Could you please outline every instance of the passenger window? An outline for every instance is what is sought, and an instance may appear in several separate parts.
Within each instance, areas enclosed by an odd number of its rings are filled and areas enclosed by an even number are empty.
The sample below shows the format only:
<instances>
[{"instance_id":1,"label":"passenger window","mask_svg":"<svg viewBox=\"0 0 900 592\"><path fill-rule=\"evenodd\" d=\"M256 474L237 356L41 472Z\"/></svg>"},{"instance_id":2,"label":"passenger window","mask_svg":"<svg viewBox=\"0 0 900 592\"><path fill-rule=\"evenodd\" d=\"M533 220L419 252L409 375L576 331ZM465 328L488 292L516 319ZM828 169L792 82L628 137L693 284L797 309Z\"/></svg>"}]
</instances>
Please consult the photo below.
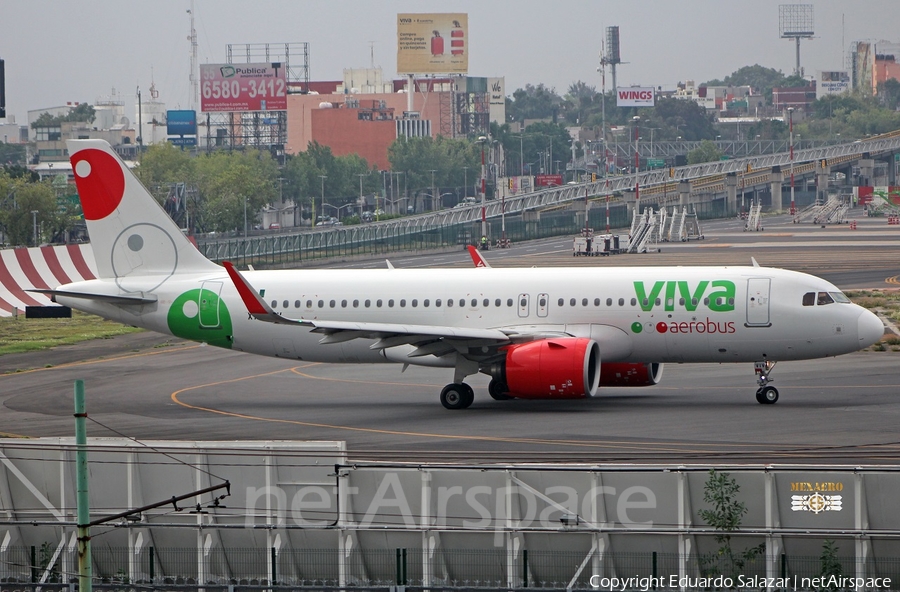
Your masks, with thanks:
<instances>
[{"instance_id":1,"label":"passenger window","mask_svg":"<svg viewBox=\"0 0 900 592\"><path fill-rule=\"evenodd\" d=\"M285 309L289 308L289 301L285 300L284 300L282 304Z\"/></svg>"},{"instance_id":2,"label":"passenger window","mask_svg":"<svg viewBox=\"0 0 900 592\"><path fill-rule=\"evenodd\" d=\"M406 305L406 301L405 299L401 299L400 302L400 307L405 307Z\"/></svg>"},{"instance_id":3,"label":"passenger window","mask_svg":"<svg viewBox=\"0 0 900 592\"><path fill-rule=\"evenodd\" d=\"M336 301L334 300L330 300L329 304L330 308L334 308L336 305Z\"/></svg>"},{"instance_id":4,"label":"passenger window","mask_svg":"<svg viewBox=\"0 0 900 592\"><path fill-rule=\"evenodd\" d=\"M368 298L366 301L365 299L364 306L367 308L369 308L371 304L371 302Z\"/></svg>"},{"instance_id":5,"label":"passenger window","mask_svg":"<svg viewBox=\"0 0 900 592\"><path fill-rule=\"evenodd\" d=\"M341 302L341 306L342 308L346 308L347 306L347 300L342 300Z\"/></svg>"},{"instance_id":6,"label":"passenger window","mask_svg":"<svg viewBox=\"0 0 900 592\"><path fill-rule=\"evenodd\" d=\"M818 292L817 305L825 305L833 303L834 301L830 294L826 292Z\"/></svg>"},{"instance_id":7,"label":"passenger window","mask_svg":"<svg viewBox=\"0 0 900 592\"><path fill-rule=\"evenodd\" d=\"M692 306L696 307L699 303L699 300L696 298L692 298Z\"/></svg>"},{"instance_id":8,"label":"passenger window","mask_svg":"<svg viewBox=\"0 0 900 592\"><path fill-rule=\"evenodd\" d=\"M353 306L354 308L358 308L359 304L359 300L355 299L353 302Z\"/></svg>"},{"instance_id":9,"label":"passenger window","mask_svg":"<svg viewBox=\"0 0 900 592\"><path fill-rule=\"evenodd\" d=\"M636 298L632 298L631 301L631 306L635 306L637 305L637 301Z\"/></svg>"},{"instance_id":10,"label":"passenger window","mask_svg":"<svg viewBox=\"0 0 900 592\"><path fill-rule=\"evenodd\" d=\"M668 300L667 298L666 304L668 308L674 307L674 300L673 298L669 298Z\"/></svg>"},{"instance_id":11,"label":"passenger window","mask_svg":"<svg viewBox=\"0 0 900 592\"><path fill-rule=\"evenodd\" d=\"M318 308L324 308L324 301L322 300L318 300L317 305Z\"/></svg>"},{"instance_id":12,"label":"passenger window","mask_svg":"<svg viewBox=\"0 0 900 592\"><path fill-rule=\"evenodd\" d=\"M429 307L430 303L429 299L425 299L423 302L423 306L425 307Z\"/></svg>"},{"instance_id":13,"label":"passenger window","mask_svg":"<svg viewBox=\"0 0 900 592\"><path fill-rule=\"evenodd\" d=\"M645 307L649 305L649 300L650 299L644 298L642 302L643 306Z\"/></svg>"},{"instance_id":14,"label":"passenger window","mask_svg":"<svg viewBox=\"0 0 900 592\"><path fill-rule=\"evenodd\" d=\"M294 305L295 308L300 308L301 306L301 301L299 300L295 300Z\"/></svg>"},{"instance_id":15,"label":"passenger window","mask_svg":"<svg viewBox=\"0 0 900 592\"><path fill-rule=\"evenodd\" d=\"M497 298L496 300L495 298L495 307L501 307L502 303L501 299Z\"/></svg>"},{"instance_id":16,"label":"passenger window","mask_svg":"<svg viewBox=\"0 0 900 592\"><path fill-rule=\"evenodd\" d=\"M624 306L625 302L624 298L619 298L618 301L618 305L620 306Z\"/></svg>"},{"instance_id":17,"label":"passenger window","mask_svg":"<svg viewBox=\"0 0 900 592\"><path fill-rule=\"evenodd\" d=\"M706 298L704 298L703 302L705 306L708 306L710 302L708 297Z\"/></svg>"},{"instance_id":18,"label":"passenger window","mask_svg":"<svg viewBox=\"0 0 900 592\"><path fill-rule=\"evenodd\" d=\"M417 307L418 303L417 299L413 299L411 302L411 306L413 307ZM402 306L402 303L401 304Z\"/></svg>"},{"instance_id":19,"label":"passenger window","mask_svg":"<svg viewBox=\"0 0 900 592\"><path fill-rule=\"evenodd\" d=\"M383 301L380 299L379 298L376 302L376 307L382 307Z\"/></svg>"},{"instance_id":20,"label":"passenger window","mask_svg":"<svg viewBox=\"0 0 900 592\"><path fill-rule=\"evenodd\" d=\"M656 298L655 303L656 306L659 306L661 304L661 300L660 298Z\"/></svg>"},{"instance_id":21,"label":"passenger window","mask_svg":"<svg viewBox=\"0 0 900 592\"><path fill-rule=\"evenodd\" d=\"M271 306L273 309L277 308L277 304L278 304L276 300L272 300L271 302Z\"/></svg>"},{"instance_id":22,"label":"passenger window","mask_svg":"<svg viewBox=\"0 0 900 592\"><path fill-rule=\"evenodd\" d=\"M576 304L576 299L574 298L570 298L570 306L573 306L573 308Z\"/></svg>"},{"instance_id":23,"label":"passenger window","mask_svg":"<svg viewBox=\"0 0 900 592\"><path fill-rule=\"evenodd\" d=\"M559 298L558 301L558 306L562 307L563 305L564 307L564 300L563 298Z\"/></svg>"},{"instance_id":24,"label":"passenger window","mask_svg":"<svg viewBox=\"0 0 900 592\"><path fill-rule=\"evenodd\" d=\"M489 307L490 302L489 299L485 298L483 301L483 307Z\"/></svg>"},{"instance_id":25,"label":"passenger window","mask_svg":"<svg viewBox=\"0 0 900 592\"><path fill-rule=\"evenodd\" d=\"M477 300L473 298L472 300L471 298L471 306L472 308L476 308L477 306Z\"/></svg>"},{"instance_id":26,"label":"passenger window","mask_svg":"<svg viewBox=\"0 0 900 592\"><path fill-rule=\"evenodd\" d=\"M679 304L680 306L684 306L685 304L685 300L683 297L679 299Z\"/></svg>"},{"instance_id":27,"label":"passenger window","mask_svg":"<svg viewBox=\"0 0 900 592\"><path fill-rule=\"evenodd\" d=\"M464 299L460 299L459 302L459 306L461 307L465 307L465 301Z\"/></svg>"},{"instance_id":28,"label":"passenger window","mask_svg":"<svg viewBox=\"0 0 900 592\"><path fill-rule=\"evenodd\" d=\"M547 303L545 298L542 297L539 301L539 306L541 307L545 307Z\"/></svg>"},{"instance_id":29,"label":"passenger window","mask_svg":"<svg viewBox=\"0 0 900 592\"><path fill-rule=\"evenodd\" d=\"M311 309L312 307L312 300L307 300L306 303L306 307L307 309Z\"/></svg>"},{"instance_id":30,"label":"passenger window","mask_svg":"<svg viewBox=\"0 0 900 592\"><path fill-rule=\"evenodd\" d=\"M595 298L594 301L594 305L595 307L599 307L601 302L600 298Z\"/></svg>"},{"instance_id":31,"label":"passenger window","mask_svg":"<svg viewBox=\"0 0 900 592\"><path fill-rule=\"evenodd\" d=\"M613 299L611 298L607 298L606 303L606 305L611 307L613 304Z\"/></svg>"},{"instance_id":32,"label":"passenger window","mask_svg":"<svg viewBox=\"0 0 900 592\"><path fill-rule=\"evenodd\" d=\"M435 306L437 307L441 307L441 303L442 303L441 299L436 299L435 302Z\"/></svg>"},{"instance_id":33,"label":"passenger window","mask_svg":"<svg viewBox=\"0 0 900 592\"><path fill-rule=\"evenodd\" d=\"M512 307L513 305L513 299L509 298L507 301L507 305L508 307Z\"/></svg>"},{"instance_id":34,"label":"passenger window","mask_svg":"<svg viewBox=\"0 0 900 592\"><path fill-rule=\"evenodd\" d=\"M527 300L526 298L522 298L521 300L520 298L520 307L524 307L523 308L527 306Z\"/></svg>"},{"instance_id":35,"label":"passenger window","mask_svg":"<svg viewBox=\"0 0 900 592\"><path fill-rule=\"evenodd\" d=\"M388 307L393 307L394 305L394 301L393 299L389 299L388 302Z\"/></svg>"},{"instance_id":36,"label":"passenger window","mask_svg":"<svg viewBox=\"0 0 900 592\"><path fill-rule=\"evenodd\" d=\"M587 306L588 304L588 300L587 298L583 298L582 301L582 306Z\"/></svg>"},{"instance_id":37,"label":"passenger window","mask_svg":"<svg viewBox=\"0 0 900 592\"><path fill-rule=\"evenodd\" d=\"M735 301L734 298L729 298L728 301L729 306L734 306Z\"/></svg>"}]
</instances>

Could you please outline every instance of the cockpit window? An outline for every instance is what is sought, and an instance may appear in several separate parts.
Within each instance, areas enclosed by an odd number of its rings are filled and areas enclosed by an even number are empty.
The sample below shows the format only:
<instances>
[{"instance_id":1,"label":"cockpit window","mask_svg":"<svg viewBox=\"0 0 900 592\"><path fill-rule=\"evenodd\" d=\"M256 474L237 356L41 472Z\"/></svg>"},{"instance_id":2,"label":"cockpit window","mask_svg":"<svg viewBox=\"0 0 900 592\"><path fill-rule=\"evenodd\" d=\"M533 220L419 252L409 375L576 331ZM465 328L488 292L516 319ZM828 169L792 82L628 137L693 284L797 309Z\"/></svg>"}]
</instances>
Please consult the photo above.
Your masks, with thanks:
<instances>
[{"instance_id":1,"label":"cockpit window","mask_svg":"<svg viewBox=\"0 0 900 592\"><path fill-rule=\"evenodd\" d=\"M825 305L829 304L834 303L834 300L828 292L819 292L817 299L817 305Z\"/></svg>"},{"instance_id":2,"label":"cockpit window","mask_svg":"<svg viewBox=\"0 0 900 592\"><path fill-rule=\"evenodd\" d=\"M831 292L829 293L835 302L840 303L851 303L851 300L841 292Z\"/></svg>"},{"instance_id":3,"label":"cockpit window","mask_svg":"<svg viewBox=\"0 0 900 592\"><path fill-rule=\"evenodd\" d=\"M814 292L810 292L803 295L802 304L804 306L814 306L816 294Z\"/></svg>"}]
</instances>

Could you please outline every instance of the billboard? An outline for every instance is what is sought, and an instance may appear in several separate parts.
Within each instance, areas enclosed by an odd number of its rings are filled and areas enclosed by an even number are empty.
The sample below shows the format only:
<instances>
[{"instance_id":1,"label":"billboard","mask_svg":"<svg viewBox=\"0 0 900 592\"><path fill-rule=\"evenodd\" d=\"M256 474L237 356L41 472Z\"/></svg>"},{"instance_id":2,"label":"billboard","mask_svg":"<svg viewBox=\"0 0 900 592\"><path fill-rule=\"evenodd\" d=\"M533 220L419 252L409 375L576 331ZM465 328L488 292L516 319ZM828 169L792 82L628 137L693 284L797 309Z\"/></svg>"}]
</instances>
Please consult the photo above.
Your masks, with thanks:
<instances>
[{"instance_id":1,"label":"billboard","mask_svg":"<svg viewBox=\"0 0 900 592\"><path fill-rule=\"evenodd\" d=\"M655 91L654 87L617 87L617 107L653 107L655 104Z\"/></svg>"},{"instance_id":2,"label":"billboard","mask_svg":"<svg viewBox=\"0 0 900 592\"><path fill-rule=\"evenodd\" d=\"M850 73L847 71L819 71L818 74L816 88L816 98L819 99L827 95L843 93L850 89Z\"/></svg>"},{"instance_id":3,"label":"billboard","mask_svg":"<svg viewBox=\"0 0 900 592\"><path fill-rule=\"evenodd\" d=\"M213 112L279 111L287 109L287 92L286 69L280 62L267 63L225 64L204 64L200 65L201 89L201 112Z\"/></svg>"},{"instance_id":4,"label":"billboard","mask_svg":"<svg viewBox=\"0 0 900 592\"><path fill-rule=\"evenodd\" d=\"M168 110L166 113L167 135L176 136L193 135L197 135L196 112L193 110Z\"/></svg>"},{"instance_id":5,"label":"billboard","mask_svg":"<svg viewBox=\"0 0 900 592\"><path fill-rule=\"evenodd\" d=\"M466 74L468 70L468 22L466 13L429 13L427 14L398 14L397 27L397 71L401 74Z\"/></svg>"}]
</instances>

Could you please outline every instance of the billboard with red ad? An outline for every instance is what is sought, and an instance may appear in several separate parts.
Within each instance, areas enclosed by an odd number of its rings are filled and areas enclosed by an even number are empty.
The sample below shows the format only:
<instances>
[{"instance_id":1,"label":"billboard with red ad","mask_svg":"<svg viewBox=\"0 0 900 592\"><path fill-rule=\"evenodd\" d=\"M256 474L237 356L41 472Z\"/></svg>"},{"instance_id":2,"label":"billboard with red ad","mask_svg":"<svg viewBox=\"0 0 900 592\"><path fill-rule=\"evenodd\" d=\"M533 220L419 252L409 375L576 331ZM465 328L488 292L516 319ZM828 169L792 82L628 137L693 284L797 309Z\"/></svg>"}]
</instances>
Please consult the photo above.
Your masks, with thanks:
<instances>
[{"instance_id":1,"label":"billboard with red ad","mask_svg":"<svg viewBox=\"0 0 900 592\"><path fill-rule=\"evenodd\" d=\"M280 62L267 63L225 64L204 64L200 66L201 88L201 112L210 112L281 111L287 109L287 93L286 68Z\"/></svg>"},{"instance_id":2,"label":"billboard with red ad","mask_svg":"<svg viewBox=\"0 0 900 592\"><path fill-rule=\"evenodd\" d=\"M561 186L563 183L563 175L543 174L535 175L535 187L546 187Z\"/></svg>"},{"instance_id":3,"label":"billboard with red ad","mask_svg":"<svg viewBox=\"0 0 900 592\"><path fill-rule=\"evenodd\" d=\"M619 87L616 89L617 95L617 107L652 107L655 103L655 91L654 87Z\"/></svg>"}]
</instances>

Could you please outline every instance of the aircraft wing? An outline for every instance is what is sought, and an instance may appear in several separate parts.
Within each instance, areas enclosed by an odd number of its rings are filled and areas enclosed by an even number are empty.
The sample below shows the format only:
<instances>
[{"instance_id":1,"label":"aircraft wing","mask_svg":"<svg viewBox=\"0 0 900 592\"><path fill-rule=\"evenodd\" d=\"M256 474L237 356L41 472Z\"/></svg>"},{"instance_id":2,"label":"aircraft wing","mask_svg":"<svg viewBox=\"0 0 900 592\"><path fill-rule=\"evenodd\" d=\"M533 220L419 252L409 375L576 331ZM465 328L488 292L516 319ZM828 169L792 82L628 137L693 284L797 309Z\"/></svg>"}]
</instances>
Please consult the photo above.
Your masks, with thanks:
<instances>
[{"instance_id":1,"label":"aircraft wing","mask_svg":"<svg viewBox=\"0 0 900 592\"><path fill-rule=\"evenodd\" d=\"M415 345L418 349L409 356L442 355L454 350L459 351L474 347L485 347L493 353L497 347L512 343L512 334L498 329L469 328L442 326L326 320L289 319L275 312L259 295L239 271L229 262L222 262L235 285L251 317L266 322L307 327L312 328L312 332L324 335L319 343L326 344L338 343L358 338L376 339L371 349L383 349L404 345Z\"/></svg>"}]
</instances>

